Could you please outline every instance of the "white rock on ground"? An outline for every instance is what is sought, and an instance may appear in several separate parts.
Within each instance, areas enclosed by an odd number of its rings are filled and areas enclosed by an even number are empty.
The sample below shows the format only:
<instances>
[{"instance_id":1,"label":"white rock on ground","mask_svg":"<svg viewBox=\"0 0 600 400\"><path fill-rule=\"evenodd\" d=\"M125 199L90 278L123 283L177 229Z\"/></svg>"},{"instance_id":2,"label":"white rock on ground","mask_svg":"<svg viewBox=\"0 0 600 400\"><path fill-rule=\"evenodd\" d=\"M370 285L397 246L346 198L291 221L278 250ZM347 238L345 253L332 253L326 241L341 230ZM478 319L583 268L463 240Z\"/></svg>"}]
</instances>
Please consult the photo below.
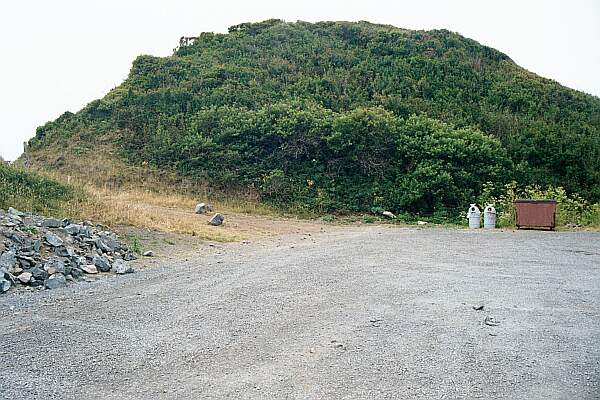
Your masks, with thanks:
<instances>
[{"instance_id":1,"label":"white rock on ground","mask_svg":"<svg viewBox=\"0 0 600 400\"><path fill-rule=\"evenodd\" d=\"M91 265L81 265L80 267L85 273L90 274L97 274L98 272L98 271L95 265Z\"/></svg>"},{"instance_id":2,"label":"white rock on ground","mask_svg":"<svg viewBox=\"0 0 600 400\"><path fill-rule=\"evenodd\" d=\"M200 203L196 205L195 209L195 213L198 214L204 214L213 210L213 207L209 204L204 203Z\"/></svg>"},{"instance_id":3,"label":"white rock on ground","mask_svg":"<svg viewBox=\"0 0 600 400\"><path fill-rule=\"evenodd\" d=\"M113 271L117 274L122 274L133 273L134 271L132 267L122 259L117 259L113 264Z\"/></svg>"}]
</instances>

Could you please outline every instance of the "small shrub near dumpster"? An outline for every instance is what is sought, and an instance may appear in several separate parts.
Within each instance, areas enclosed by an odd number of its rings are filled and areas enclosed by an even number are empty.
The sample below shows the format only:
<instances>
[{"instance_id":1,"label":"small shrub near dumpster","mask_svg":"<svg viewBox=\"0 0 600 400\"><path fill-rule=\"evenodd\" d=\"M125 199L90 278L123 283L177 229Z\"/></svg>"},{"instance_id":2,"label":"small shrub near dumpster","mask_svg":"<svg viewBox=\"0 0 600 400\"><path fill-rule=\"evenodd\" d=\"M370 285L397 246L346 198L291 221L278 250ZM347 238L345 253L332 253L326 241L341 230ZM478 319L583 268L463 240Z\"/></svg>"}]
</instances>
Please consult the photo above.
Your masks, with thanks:
<instances>
[{"instance_id":1,"label":"small shrub near dumpster","mask_svg":"<svg viewBox=\"0 0 600 400\"><path fill-rule=\"evenodd\" d=\"M564 188L552 186L545 188L535 185L520 187L515 181L502 187L496 187L492 184L486 184L478 201L479 204L494 204L497 212L497 227L513 227L517 225L517 213L513 202L520 199L541 200L552 199L556 201L555 227L593 227L600 228L600 204L594 204L590 203L577 194L568 194Z\"/></svg>"}]
</instances>

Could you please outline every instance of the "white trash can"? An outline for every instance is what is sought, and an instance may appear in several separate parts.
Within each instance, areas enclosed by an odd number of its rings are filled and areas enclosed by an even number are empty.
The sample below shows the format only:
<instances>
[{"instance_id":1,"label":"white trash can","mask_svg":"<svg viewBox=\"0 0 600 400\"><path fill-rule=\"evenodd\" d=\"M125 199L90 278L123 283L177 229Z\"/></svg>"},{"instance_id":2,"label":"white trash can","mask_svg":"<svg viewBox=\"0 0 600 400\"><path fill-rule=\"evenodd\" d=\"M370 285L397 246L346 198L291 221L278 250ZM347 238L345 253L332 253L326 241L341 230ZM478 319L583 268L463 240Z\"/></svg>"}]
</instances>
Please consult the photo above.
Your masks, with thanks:
<instances>
[{"instance_id":1,"label":"white trash can","mask_svg":"<svg viewBox=\"0 0 600 400\"><path fill-rule=\"evenodd\" d=\"M496 225L496 211L492 204L488 204L486 208L484 210L484 228L487 229L495 229Z\"/></svg>"},{"instance_id":2,"label":"white trash can","mask_svg":"<svg viewBox=\"0 0 600 400\"><path fill-rule=\"evenodd\" d=\"M467 214L467 218L469 222L469 228L472 229L479 229L481 224L481 213L479 209L476 205L477 204L471 204Z\"/></svg>"}]
</instances>

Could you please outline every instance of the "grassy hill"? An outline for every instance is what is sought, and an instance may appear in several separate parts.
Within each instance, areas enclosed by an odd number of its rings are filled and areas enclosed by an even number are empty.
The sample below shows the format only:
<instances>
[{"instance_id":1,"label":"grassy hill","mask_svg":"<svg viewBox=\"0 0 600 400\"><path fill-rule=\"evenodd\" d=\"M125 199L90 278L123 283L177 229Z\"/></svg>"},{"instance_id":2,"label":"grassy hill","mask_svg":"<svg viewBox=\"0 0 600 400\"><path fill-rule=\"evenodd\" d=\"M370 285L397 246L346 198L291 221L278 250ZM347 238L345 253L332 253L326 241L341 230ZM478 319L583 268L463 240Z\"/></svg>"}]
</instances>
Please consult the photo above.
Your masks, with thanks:
<instances>
[{"instance_id":1,"label":"grassy hill","mask_svg":"<svg viewBox=\"0 0 600 400\"><path fill-rule=\"evenodd\" d=\"M82 192L71 186L63 184L44 176L12 167L5 163L0 162L0 209L6 210L10 207L14 207L20 209L50 215L61 215L65 213L70 214L67 210L74 207L85 199Z\"/></svg>"},{"instance_id":2,"label":"grassy hill","mask_svg":"<svg viewBox=\"0 0 600 400\"><path fill-rule=\"evenodd\" d=\"M266 202L330 211L367 211L377 209L426 213L460 210L485 189L498 188L515 179L520 184L559 185L592 201L600 201L600 100L524 70L500 52L446 30L413 31L365 22L289 23L273 20L231 27L228 34L202 33L193 43L179 47L171 57L139 56L124 83L75 114L69 112L39 128L30 143L31 156L48 168L69 168L65 160L90 157L103 145L116 150L116 156L132 165L145 165L209 184L210 188L252 190Z\"/></svg>"}]
</instances>

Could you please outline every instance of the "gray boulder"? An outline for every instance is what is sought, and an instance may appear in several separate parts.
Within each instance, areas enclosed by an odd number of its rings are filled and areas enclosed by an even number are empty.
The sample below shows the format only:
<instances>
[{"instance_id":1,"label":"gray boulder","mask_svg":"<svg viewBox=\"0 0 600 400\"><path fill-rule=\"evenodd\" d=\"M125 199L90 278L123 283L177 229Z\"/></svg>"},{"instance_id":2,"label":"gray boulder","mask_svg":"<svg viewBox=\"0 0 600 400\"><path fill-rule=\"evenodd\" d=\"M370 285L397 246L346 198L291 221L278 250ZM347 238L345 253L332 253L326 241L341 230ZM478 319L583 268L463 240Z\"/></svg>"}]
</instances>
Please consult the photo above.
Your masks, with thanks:
<instances>
[{"instance_id":1,"label":"gray boulder","mask_svg":"<svg viewBox=\"0 0 600 400\"><path fill-rule=\"evenodd\" d=\"M96 248L100 250L105 253L109 253L113 251L114 250L110 247L108 245L105 241L99 238L95 240L95 244Z\"/></svg>"},{"instance_id":2,"label":"gray boulder","mask_svg":"<svg viewBox=\"0 0 600 400\"><path fill-rule=\"evenodd\" d=\"M63 226L63 224L62 220L60 220L53 218L48 218L43 220L42 225L43 227L52 228L59 228Z\"/></svg>"},{"instance_id":3,"label":"gray boulder","mask_svg":"<svg viewBox=\"0 0 600 400\"><path fill-rule=\"evenodd\" d=\"M32 279L32 273L28 272L22 272L21 274L17 276L17 278L21 283L25 284L29 283Z\"/></svg>"},{"instance_id":4,"label":"gray boulder","mask_svg":"<svg viewBox=\"0 0 600 400\"><path fill-rule=\"evenodd\" d=\"M24 224L21 218L17 216L10 216L9 220L6 221L4 225L7 227L12 228L16 227L16 226Z\"/></svg>"},{"instance_id":5,"label":"gray boulder","mask_svg":"<svg viewBox=\"0 0 600 400\"><path fill-rule=\"evenodd\" d=\"M195 213L198 214L204 214L208 212L213 211L213 207L209 204L204 203L200 203L196 205L195 209Z\"/></svg>"},{"instance_id":6,"label":"gray boulder","mask_svg":"<svg viewBox=\"0 0 600 400\"><path fill-rule=\"evenodd\" d=\"M24 215L26 214L12 207L9 207L8 210L8 214L9 214L20 217L26 216Z\"/></svg>"},{"instance_id":7,"label":"gray boulder","mask_svg":"<svg viewBox=\"0 0 600 400\"><path fill-rule=\"evenodd\" d=\"M121 248L121 244L118 240L116 236L113 234L108 234L104 233L103 235L101 232L100 237L102 242L108 247L109 251L109 252L113 252L117 251Z\"/></svg>"},{"instance_id":8,"label":"gray boulder","mask_svg":"<svg viewBox=\"0 0 600 400\"><path fill-rule=\"evenodd\" d=\"M48 277L48 273L44 270L38 267L35 267L30 270L30 271L35 279L38 280L44 280Z\"/></svg>"},{"instance_id":9,"label":"gray boulder","mask_svg":"<svg viewBox=\"0 0 600 400\"><path fill-rule=\"evenodd\" d=\"M134 270L128 263L121 259L117 259L113 264L113 271L117 274L123 274L132 273L135 271Z\"/></svg>"},{"instance_id":10,"label":"gray boulder","mask_svg":"<svg viewBox=\"0 0 600 400\"><path fill-rule=\"evenodd\" d=\"M216 226L222 225L224 221L224 217L222 214L218 213L216 213L208 222L209 225Z\"/></svg>"},{"instance_id":11,"label":"gray boulder","mask_svg":"<svg viewBox=\"0 0 600 400\"><path fill-rule=\"evenodd\" d=\"M75 257L71 257L70 261L72 268L78 268L82 265L88 264L87 263L87 259L83 256L73 256Z\"/></svg>"},{"instance_id":12,"label":"gray boulder","mask_svg":"<svg viewBox=\"0 0 600 400\"><path fill-rule=\"evenodd\" d=\"M100 256L94 256L93 259L93 264L102 272L106 272L110 271L111 267L110 263L106 257Z\"/></svg>"},{"instance_id":13,"label":"gray boulder","mask_svg":"<svg viewBox=\"0 0 600 400\"><path fill-rule=\"evenodd\" d=\"M54 248L54 254L59 257L70 257L74 255L75 255L74 249L63 246L59 246Z\"/></svg>"},{"instance_id":14,"label":"gray boulder","mask_svg":"<svg viewBox=\"0 0 600 400\"><path fill-rule=\"evenodd\" d=\"M88 274L97 274L98 272L98 271L95 265L88 265L84 264L80 266L81 270Z\"/></svg>"},{"instance_id":15,"label":"gray boulder","mask_svg":"<svg viewBox=\"0 0 600 400\"><path fill-rule=\"evenodd\" d=\"M83 275L83 271L79 268L77 267L75 268L71 268L71 276L74 278L78 278L82 276Z\"/></svg>"},{"instance_id":16,"label":"gray boulder","mask_svg":"<svg viewBox=\"0 0 600 400\"><path fill-rule=\"evenodd\" d=\"M23 251L21 251L21 255L17 256L20 265L24 268L28 268L36 265L36 263L35 259L29 256L24 255Z\"/></svg>"},{"instance_id":17,"label":"gray boulder","mask_svg":"<svg viewBox=\"0 0 600 400\"><path fill-rule=\"evenodd\" d=\"M91 238L92 232L91 228L89 226L83 225L79 225L80 229L79 230L79 235L80 235L86 238Z\"/></svg>"},{"instance_id":18,"label":"gray boulder","mask_svg":"<svg viewBox=\"0 0 600 400\"><path fill-rule=\"evenodd\" d=\"M65 268L65 265L63 260L57 257L51 257L46 263L44 267L44 268L49 275L56 273L66 274Z\"/></svg>"},{"instance_id":19,"label":"gray boulder","mask_svg":"<svg viewBox=\"0 0 600 400\"><path fill-rule=\"evenodd\" d=\"M62 246L64 242L63 241L59 236L50 232L46 232L45 238L48 243L49 244L54 247Z\"/></svg>"},{"instance_id":20,"label":"gray boulder","mask_svg":"<svg viewBox=\"0 0 600 400\"><path fill-rule=\"evenodd\" d=\"M4 278L3 273L1 277L0 275L0 292L5 292L9 290L11 286L11 281L8 280Z\"/></svg>"},{"instance_id":21,"label":"gray boulder","mask_svg":"<svg viewBox=\"0 0 600 400\"><path fill-rule=\"evenodd\" d=\"M65 232L66 232L71 235L76 235L80 233L82 227L80 226L82 225L74 224L70 224L64 228Z\"/></svg>"},{"instance_id":22,"label":"gray boulder","mask_svg":"<svg viewBox=\"0 0 600 400\"><path fill-rule=\"evenodd\" d=\"M3 253L0 257L0 268L4 268L7 270L9 270L14 267L14 266L17 262L16 256L14 252L12 251L8 251Z\"/></svg>"},{"instance_id":23,"label":"gray boulder","mask_svg":"<svg viewBox=\"0 0 600 400\"><path fill-rule=\"evenodd\" d=\"M66 280L65 276L59 273L56 273L48 278L44 283L45 287L48 289L55 289L60 288L66 286Z\"/></svg>"}]
</instances>

